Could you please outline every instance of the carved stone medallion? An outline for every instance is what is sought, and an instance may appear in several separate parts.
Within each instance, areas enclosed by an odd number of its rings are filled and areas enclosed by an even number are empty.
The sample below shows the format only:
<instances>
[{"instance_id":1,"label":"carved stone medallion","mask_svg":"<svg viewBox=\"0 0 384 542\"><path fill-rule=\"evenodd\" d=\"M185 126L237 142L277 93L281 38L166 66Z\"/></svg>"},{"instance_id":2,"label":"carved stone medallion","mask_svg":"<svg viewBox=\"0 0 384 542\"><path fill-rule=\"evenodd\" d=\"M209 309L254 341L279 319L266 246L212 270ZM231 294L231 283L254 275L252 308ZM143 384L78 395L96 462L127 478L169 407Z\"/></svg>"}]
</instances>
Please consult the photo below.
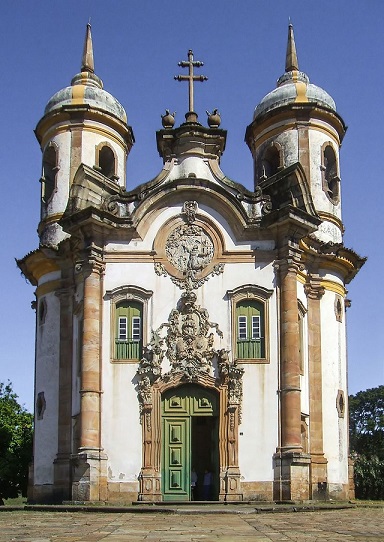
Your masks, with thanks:
<instances>
[{"instance_id":1,"label":"carved stone medallion","mask_svg":"<svg viewBox=\"0 0 384 542\"><path fill-rule=\"evenodd\" d=\"M214 246L210 237L200 226L191 224L185 224L176 228L169 236L166 242L165 250L167 258L171 264L185 275L194 275L198 272L202 271L211 261L214 255Z\"/></svg>"}]
</instances>

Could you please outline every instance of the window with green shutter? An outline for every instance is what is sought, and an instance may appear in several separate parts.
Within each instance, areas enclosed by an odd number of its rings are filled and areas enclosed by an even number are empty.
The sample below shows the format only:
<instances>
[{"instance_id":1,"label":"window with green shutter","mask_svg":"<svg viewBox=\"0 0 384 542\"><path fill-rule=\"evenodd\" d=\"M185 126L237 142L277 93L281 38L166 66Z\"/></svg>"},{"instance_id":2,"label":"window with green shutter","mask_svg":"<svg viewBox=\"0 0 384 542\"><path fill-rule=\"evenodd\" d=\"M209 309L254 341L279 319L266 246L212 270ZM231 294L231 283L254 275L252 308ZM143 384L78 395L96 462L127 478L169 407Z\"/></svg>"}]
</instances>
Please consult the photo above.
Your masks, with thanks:
<instances>
[{"instance_id":1,"label":"window with green shutter","mask_svg":"<svg viewBox=\"0 0 384 542\"><path fill-rule=\"evenodd\" d=\"M124 301L116 304L116 323L115 346L115 359L141 359L142 355L142 304L135 301Z\"/></svg>"},{"instance_id":2,"label":"window with green shutter","mask_svg":"<svg viewBox=\"0 0 384 542\"><path fill-rule=\"evenodd\" d=\"M264 304L254 300L245 300L237 303L236 308L237 335L236 338L236 357L239 359L260 359L265 357L265 341Z\"/></svg>"}]
</instances>

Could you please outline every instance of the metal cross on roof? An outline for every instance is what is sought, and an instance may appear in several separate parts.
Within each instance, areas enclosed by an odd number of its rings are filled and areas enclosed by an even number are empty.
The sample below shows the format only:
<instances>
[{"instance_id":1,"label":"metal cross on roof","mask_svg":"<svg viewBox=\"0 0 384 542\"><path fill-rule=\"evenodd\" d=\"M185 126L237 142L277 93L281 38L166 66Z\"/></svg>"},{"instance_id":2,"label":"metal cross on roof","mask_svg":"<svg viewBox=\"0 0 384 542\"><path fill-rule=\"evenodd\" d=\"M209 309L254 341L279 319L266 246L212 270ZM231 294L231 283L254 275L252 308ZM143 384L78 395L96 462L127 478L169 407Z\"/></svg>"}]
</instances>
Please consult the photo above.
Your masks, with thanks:
<instances>
[{"instance_id":1,"label":"metal cross on roof","mask_svg":"<svg viewBox=\"0 0 384 542\"><path fill-rule=\"evenodd\" d=\"M200 76L194 75L194 67L201 67L204 65L203 62L198 61L194 61L193 56L193 51L189 49L188 54L188 61L180 61L177 66L189 68L189 75L180 75L174 76L174 79L180 81L189 81L189 112L194 112L194 92L193 81L199 81L203 82L209 78L201 74Z\"/></svg>"}]
</instances>

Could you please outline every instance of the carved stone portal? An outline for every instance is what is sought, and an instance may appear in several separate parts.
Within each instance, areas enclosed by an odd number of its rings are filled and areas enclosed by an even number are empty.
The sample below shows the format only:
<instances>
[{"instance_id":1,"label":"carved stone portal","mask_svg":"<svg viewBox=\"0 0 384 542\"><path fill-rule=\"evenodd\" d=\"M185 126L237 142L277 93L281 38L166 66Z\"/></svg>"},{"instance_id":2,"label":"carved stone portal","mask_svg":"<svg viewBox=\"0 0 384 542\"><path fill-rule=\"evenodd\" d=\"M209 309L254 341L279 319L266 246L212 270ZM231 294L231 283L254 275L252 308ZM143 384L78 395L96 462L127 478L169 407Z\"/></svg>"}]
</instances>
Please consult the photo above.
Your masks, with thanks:
<instances>
[{"instance_id":1,"label":"carved stone portal","mask_svg":"<svg viewBox=\"0 0 384 542\"><path fill-rule=\"evenodd\" d=\"M240 500L240 474L238 466L238 425L241 419L242 383L243 369L230 361L229 352L223 349L217 351L214 347L215 334L222 337L218 324L210 322L207 310L197 305L195 293L187 289L182 295L175 309L171 311L168 321L152 332L152 338L146 349L137 371L138 382L137 387L143 431L143 465L140 477L140 500L161 500L161 448L162 444L161 427L161 396L167 389L174 388L186 383L194 383L201 386L217 390L220 396L219 428L220 456L220 499L224 500L228 498ZM169 371L163 374L163 366L166 359L169 364Z\"/></svg>"}]
</instances>

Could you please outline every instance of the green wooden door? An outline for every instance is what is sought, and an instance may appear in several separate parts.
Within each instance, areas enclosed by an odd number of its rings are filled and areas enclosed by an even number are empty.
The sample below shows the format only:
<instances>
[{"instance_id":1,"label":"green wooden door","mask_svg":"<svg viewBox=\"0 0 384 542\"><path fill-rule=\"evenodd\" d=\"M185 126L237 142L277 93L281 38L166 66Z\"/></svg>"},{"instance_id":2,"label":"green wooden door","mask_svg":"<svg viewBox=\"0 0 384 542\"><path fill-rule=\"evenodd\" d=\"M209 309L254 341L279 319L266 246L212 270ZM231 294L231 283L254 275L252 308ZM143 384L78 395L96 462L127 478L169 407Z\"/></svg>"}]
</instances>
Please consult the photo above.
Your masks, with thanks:
<instances>
[{"instance_id":1,"label":"green wooden door","mask_svg":"<svg viewBox=\"0 0 384 542\"><path fill-rule=\"evenodd\" d=\"M182 418L164 418L163 423L164 447L164 466L163 471L164 475L163 484L163 492L165 500L190 500L190 456L189 452L190 446L190 417Z\"/></svg>"},{"instance_id":2,"label":"green wooden door","mask_svg":"<svg viewBox=\"0 0 384 542\"><path fill-rule=\"evenodd\" d=\"M211 465L218 476L218 428L217 419L213 419L218 413L218 398L216 393L211 390L195 385L186 385L175 389L169 390L164 394L162 402L162 489L164 501L191 500L190 475L192 466L192 433L193 419L204 417L212 418L210 437L202 444L207 447Z\"/></svg>"}]
</instances>

